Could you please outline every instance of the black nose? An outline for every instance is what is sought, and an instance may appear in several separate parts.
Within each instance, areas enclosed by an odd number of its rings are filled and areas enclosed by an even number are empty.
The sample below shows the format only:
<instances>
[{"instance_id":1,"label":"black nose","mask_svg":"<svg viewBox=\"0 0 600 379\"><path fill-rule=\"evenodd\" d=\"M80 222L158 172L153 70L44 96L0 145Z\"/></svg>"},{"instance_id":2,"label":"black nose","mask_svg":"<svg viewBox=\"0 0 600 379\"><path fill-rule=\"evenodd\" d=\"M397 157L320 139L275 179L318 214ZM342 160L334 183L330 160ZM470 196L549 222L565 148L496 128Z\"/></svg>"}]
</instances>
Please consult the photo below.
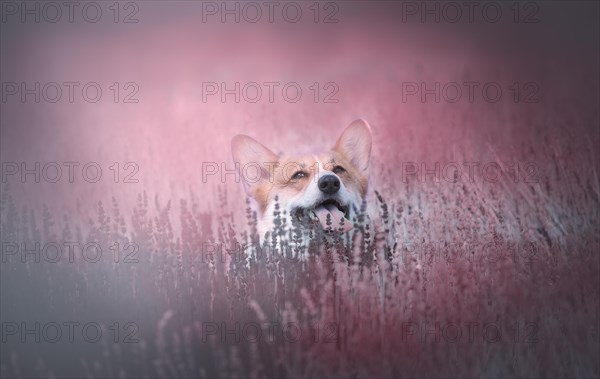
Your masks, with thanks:
<instances>
[{"instance_id":1,"label":"black nose","mask_svg":"<svg viewBox=\"0 0 600 379\"><path fill-rule=\"evenodd\" d=\"M340 188L340 182L338 178L336 176L332 175L328 175L321 177L318 182L318 186L320 190L321 191L326 194L330 195L336 193Z\"/></svg>"}]
</instances>

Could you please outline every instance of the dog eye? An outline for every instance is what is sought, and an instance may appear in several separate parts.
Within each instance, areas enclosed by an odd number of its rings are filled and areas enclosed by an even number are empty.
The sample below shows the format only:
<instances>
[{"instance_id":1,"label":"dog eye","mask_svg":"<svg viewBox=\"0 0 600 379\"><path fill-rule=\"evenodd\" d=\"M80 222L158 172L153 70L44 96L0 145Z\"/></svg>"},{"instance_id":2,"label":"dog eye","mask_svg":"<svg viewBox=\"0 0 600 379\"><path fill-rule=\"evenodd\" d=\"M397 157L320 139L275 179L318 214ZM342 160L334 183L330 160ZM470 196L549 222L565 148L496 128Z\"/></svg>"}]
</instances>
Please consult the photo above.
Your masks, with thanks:
<instances>
[{"instance_id":1,"label":"dog eye","mask_svg":"<svg viewBox=\"0 0 600 379\"><path fill-rule=\"evenodd\" d=\"M332 171L336 174L342 173L346 171L343 167L338 165L339 166L335 166Z\"/></svg>"},{"instance_id":2,"label":"dog eye","mask_svg":"<svg viewBox=\"0 0 600 379\"><path fill-rule=\"evenodd\" d=\"M300 179L306 177L307 175L306 173L302 171L298 171L292 175L291 179Z\"/></svg>"}]
</instances>

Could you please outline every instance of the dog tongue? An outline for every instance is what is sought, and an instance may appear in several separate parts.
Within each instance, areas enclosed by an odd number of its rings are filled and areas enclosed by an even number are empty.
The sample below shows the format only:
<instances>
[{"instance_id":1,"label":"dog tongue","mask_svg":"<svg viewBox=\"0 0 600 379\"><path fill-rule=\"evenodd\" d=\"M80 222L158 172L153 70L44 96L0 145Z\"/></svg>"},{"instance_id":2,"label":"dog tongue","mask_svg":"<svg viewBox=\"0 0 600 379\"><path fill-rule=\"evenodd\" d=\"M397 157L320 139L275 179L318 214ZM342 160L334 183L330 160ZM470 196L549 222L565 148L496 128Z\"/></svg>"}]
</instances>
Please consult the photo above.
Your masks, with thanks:
<instances>
[{"instance_id":1,"label":"dog tongue","mask_svg":"<svg viewBox=\"0 0 600 379\"><path fill-rule=\"evenodd\" d=\"M322 226L324 230L329 230L330 228L333 230L341 230L342 232L346 232L352 229L353 227L350 220L346 219L344 213L339 210L336 206L331 204L322 205L315 208L315 214ZM327 216L330 215L330 220L331 224L327 226ZM341 221L343 220L343 226Z\"/></svg>"}]
</instances>

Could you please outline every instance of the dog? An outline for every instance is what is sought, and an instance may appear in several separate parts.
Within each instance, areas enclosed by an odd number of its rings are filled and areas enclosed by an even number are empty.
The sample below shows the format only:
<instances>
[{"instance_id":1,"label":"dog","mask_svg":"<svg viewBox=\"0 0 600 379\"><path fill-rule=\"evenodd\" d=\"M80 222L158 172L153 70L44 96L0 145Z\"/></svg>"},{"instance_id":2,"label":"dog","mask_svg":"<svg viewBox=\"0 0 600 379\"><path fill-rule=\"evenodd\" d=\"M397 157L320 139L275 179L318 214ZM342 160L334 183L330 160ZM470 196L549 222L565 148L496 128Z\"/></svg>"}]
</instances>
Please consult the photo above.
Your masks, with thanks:
<instances>
[{"instance_id":1,"label":"dog","mask_svg":"<svg viewBox=\"0 0 600 379\"><path fill-rule=\"evenodd\" d=\"M277 224L277 217L286 216L298 225L318 224L328 233L345 233L353 228L352 222L364 203L368 188L372 141L371 129L366 121L359 118L346 127L330 150L316 154L305 156L294 156L278 155L251 137L244 135L237 135L232 139L231 148L234 162L240 173L247 194L256 202L258 210L258 233L262 240Z\"/></svg>"}]
</instances>

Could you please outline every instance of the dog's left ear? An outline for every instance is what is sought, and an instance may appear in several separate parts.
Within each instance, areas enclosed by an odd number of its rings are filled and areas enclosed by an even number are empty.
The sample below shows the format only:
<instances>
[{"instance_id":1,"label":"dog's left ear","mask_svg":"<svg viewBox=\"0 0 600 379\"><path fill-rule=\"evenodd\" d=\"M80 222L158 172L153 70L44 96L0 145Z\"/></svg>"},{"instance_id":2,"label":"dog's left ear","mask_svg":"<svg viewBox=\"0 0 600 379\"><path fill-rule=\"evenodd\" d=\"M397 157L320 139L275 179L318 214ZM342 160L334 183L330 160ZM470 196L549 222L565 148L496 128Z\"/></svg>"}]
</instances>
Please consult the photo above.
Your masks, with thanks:
<instances>
[{"instance_id":1,"label":"dog's left ear","mask_svg":"<svg viewBox=\"0 0 600 379\"><path fill-rule=\"evenodd\" d=\"M360 171L368 172L371 153L372 139L370 127L367 122L361 119L358 119L354 121L346 128L338 139L333 149L342 154Z\"/></svg>"}]
</instances>

